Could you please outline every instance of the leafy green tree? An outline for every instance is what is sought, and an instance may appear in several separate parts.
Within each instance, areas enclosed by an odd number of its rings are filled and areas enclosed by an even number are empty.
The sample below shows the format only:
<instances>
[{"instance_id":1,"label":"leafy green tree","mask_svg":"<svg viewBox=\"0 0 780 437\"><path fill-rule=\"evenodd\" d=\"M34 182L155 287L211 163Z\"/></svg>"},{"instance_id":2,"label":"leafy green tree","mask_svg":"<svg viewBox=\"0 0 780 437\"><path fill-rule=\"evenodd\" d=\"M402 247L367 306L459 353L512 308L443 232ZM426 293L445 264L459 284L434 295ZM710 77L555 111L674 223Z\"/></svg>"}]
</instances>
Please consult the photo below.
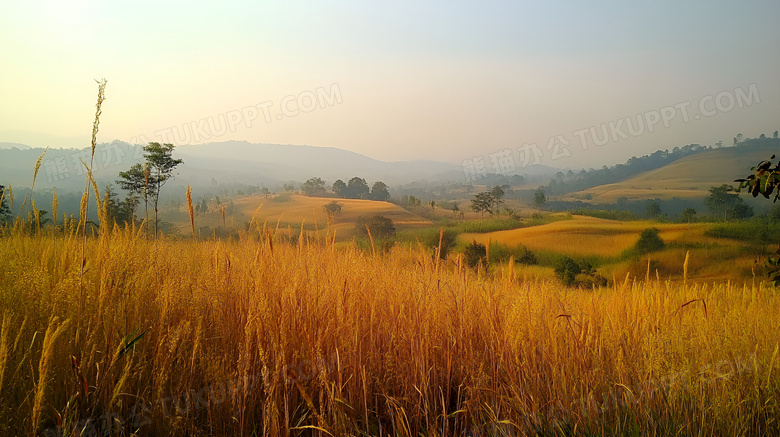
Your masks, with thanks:
<instances>
[{"instance_id":1,"label":"leafy green tree","mask_svg":"<svg viewBox=\"0 0 780 437\"><path fill-rule=\"evenodd\" d=\"M475 195L471 202L471 209L481 214L484 219L484 213L488 213L492 215L494 212L493 207L494 203L494 199L493 195L489 192L483 192Z\"/></svg>"},{"instance_id":2,"label":"leafy green tree","mask_svg":"<svg viewBox=\"0 0 780 437\"><path fill-rule=\"evenodd\" d=\"M546 201L546 197L543 188L539 188L535 191L534 196L534 204L540 212Z\"/></svg>"},{"instance_id":3,"label":"leafy green tree","mask_svg":"<svg viewBox=\"0 0 780 437\"><path fill-rule=\"evenodd\" d=\"M417 207L421 205L421 200L418 198L414 196L409 196L408 201L409 205L413 207Z\"/></svg>"},{"instance_id":4,"label":"leafy green tree","mask_svg":"<svg viewBox=\"0 0 780 437\"><path fill-rule=\"evenodd\" d=\"M371 188L370 199L380 201L386 201L391 197L388 190L388 186L384 183L380 181L376 181Z\"/></svg>"},{"instance_id":5,"label":"leafy green tree","mask_svg":"<svg viewBox=\"0 0 780 437\"><path fill-rule=\"evenodd\" d=\"M302 189L305 195L312 197L321 197L325 195L326 191L325 187L325 183L322 179L318 177L308 179L302 186Z\"/></svg>"},{"instance_id":6,"label":"leafy green tree","mask_svg":"<svg viewBox=\"0 0 780 437\"><path fill-rule=\"evenodd\" d=\"M347 185L341 180L339 179L334 182L332 186L332 190L336 195L336 196L344 198L347 194Z\"/></svg>"},{"instance_id":7,"label":"leafy green tree","mask_svg":"<svg viewBox=\"0 0 780 437\"><path fill-rule=\"evenodd\" d=\"M722 215L723 219L735 216L735 209L738 205L743 203L743 200L736 194L736 190L730 185L726 184L722 184L721 186L710 188L710 195L705 199L705 203L713 215L718 216ZM741 206L739 212L744 215L747 211L743 208Z\"/></svg>"},{"instance_id":8,"label":"leafy green tree","mask_svg":"<svg viewBox=\"0 0 780 437\"><path fill-rule=\"evenodd\" d=\"M778 130L775 130L773 134L773 138L776 139L778 138Z\"/></svg>"},{"instance_id":9,"label":"leafy green tree","mask_svg":"<svg viewBox=\"0 0 780 437\"><path fill-rule=\"evenodd\" d=\"M663 249L665 245L659 234L659 230L655 228L650 228L644 230L640 235L640 237L634 247L637 252L642 254L646 254Z\"/></svg>"},{"instance_id":10,"label":"leafy green tree","mask_svg":"<svg viewBox=\"0 0 780 437\"><path fill-rule=\"evenodd\" d=\"M128 171L118 173L121 179L116 181L122 189L128 191L128 196L143 199L145 208L144 212L145 218L148 223L148 203L152 193L156 186L150 183L146 167L142 164L138 163L133 165Z\"/></svg>"},{"instance_id":11,"label":"leafy green tree","mask_svg":"<svg viewBox=\"0 0 780 437\"><path fill-rule=\"evenodd\" d=\"M171 156L175 147L171 144L162 144L155 142L151 142L143 148L144 152L144 156L150 173L150 184L155 187L153 191L151 199L154 205L155 219L155 236L157 235L158 209L160 191L167 181L174 177L173 172L177 166L184 162L180 159L175 159Z\"/></svg>"},{"instance_id":12,"label":"leafy green tree","mask_svg":"<svg viewBox=\"0 0 780 437\"><path fill-rule=\"evenodd\" d=\"M364 178L354 177L347 182L347 198L358 199L363 199L368 198L370 191L367 183Z\"/></svg>"}]
</instances>

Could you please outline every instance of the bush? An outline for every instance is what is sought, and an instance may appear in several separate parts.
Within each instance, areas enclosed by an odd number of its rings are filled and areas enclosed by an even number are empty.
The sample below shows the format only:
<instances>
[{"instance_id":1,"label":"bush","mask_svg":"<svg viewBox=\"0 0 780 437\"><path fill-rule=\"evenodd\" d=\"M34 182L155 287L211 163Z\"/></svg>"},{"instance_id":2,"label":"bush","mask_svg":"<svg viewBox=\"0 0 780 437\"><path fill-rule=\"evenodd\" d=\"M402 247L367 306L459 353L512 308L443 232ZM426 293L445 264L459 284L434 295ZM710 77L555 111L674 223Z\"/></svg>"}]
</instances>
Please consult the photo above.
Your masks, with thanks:
<instances>
[{"instance_id":1,"label":"bush","mask_svg":"<svg viewBox=\"0 0 780 437\"><path fill-rule=\"evenodd\" d=\"M370 228L371 236L376 239L382 239L392 237L396 231L391 219L381 215L375 215L368 217L364 216L357 219L355 229L358 234L364 237L368 237L368 233L367 226L369 230Z\"/></svg>"},{"instance_id":2,"label":"bush","mask_svg":"<svg viewBox=\"0 0 780 437\"><path fill-rule=\"evenodd\" d=\"M665 245L659 234L659 230L656 228L650 228L644 230L641 234L639 239L634 247L635 251L642 254L645 254L663 249Z\"/></svg>"},{"instance_id":3,"label":"bush","mask_svg":"<svg viewBox=\"0 0 780 437\"><path fill-rule=\"evenodd\" d=\"M574 285L575 279L577 275L581 273L581 269L578 263L569 257L563 257L558 263L555 268L555 272L562 281L564 285L569 286Z\"/></svg>"},{"instance_id":4,"label":"bush","mask_svg":"<svg viewBox=\"0 0 780 437\"><path fill-rule=\"evenodd\" d=\"M570 257L565 256L558 261L555 268L555 272L561 280L564 285L569 286L583 286L589 288L596 286L603 286L607 285L607 280L603 276L599 275L590 263L585 261L579 263Z\"/></svg>"},{"instance_id":5,"label":"bush","mask_svg":"<svg viewBox=\"0 0 780 437\"><path fill-rule=\"evenodd\" d=\"M493 243L490 247L490 261L507 262L513 255L516 262L521 264L530 265L538 264L538 261L534 253L524 246L520 245L513 247L509 247L505 245L497 243Z\"/></svg>"},{"instance_id":6,"label":"bush","mask_svg":"<svg viewBox=\"0 0 780 437\"><path fill-rule=\"evenodd\" d=\"M446 258L456 243L456 239L458 234L454 229L445 229L443 235L438 232L432 232L427 234L423 240L423 244L427 247L432 248L434 255L439 245L440 236L441 236L441 251L439 255L441 259L446 259Z\"/></svg>"},{"instance_id":7,"label":"bush","mask_svg":"<svg viewBox=\"0 0 780 437\"><path fill-rule=\"evenodd\" d=\"M475 268L480 263L485 263L487 252L486 246L475 241L467 245L464 251L464 257L466 262L471 268Z\"/></svg>"}]
</instances>

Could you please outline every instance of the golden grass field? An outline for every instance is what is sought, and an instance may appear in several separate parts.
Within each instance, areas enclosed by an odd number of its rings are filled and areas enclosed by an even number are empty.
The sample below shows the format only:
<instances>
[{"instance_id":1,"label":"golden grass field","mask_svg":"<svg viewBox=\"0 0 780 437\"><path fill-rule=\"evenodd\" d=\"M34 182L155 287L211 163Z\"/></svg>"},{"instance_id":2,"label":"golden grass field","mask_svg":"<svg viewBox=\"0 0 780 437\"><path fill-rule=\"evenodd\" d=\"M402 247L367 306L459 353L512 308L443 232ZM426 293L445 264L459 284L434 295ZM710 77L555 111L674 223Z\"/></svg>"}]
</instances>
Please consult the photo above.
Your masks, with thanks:
<instances>
[{"instance_id":1,"label":"golden grass field","mask_svg":"<svg viewBox=\"0 0 780 437\"><path fill-rule=\"evenodd\" d=\"M539 226L478 234L462 234L461 239L468 242L475 241L485 244L490 241L513 245L521 244L532 250L550 251L566 255L582 256L593 255L608 257L617 256L634 245L644 229L654 227L659 229L661 238L671 242L702 242L715 240L704 236L704 230L709 226L705 224L661 224L653 222L624 222L576 215L570 220L563 220Z\"/></svg>"},{"instance_id":2,"label":"golden grass field","mask_svg":"<svg viewBox=\"0 0 780 437\"><path fill-rule=\"evenodd\" d=\"M683 224L646 221L623 222L575 215L569 220L563 220L538 226L486 233L469 233L458 236L461 243L478 242L484 244L499 243L511 246L523 245L535 252L542 252L583 258L596 257L613 261L599 269L604 276L623 278L628 272L633 276L647 276L647 258L619 260L623 252L635 245L642 231L649 228L657 228L661 237L669 247L651 255L654 267L651 276L658 274L669 279L680 280L683 276L683 262L690 251L690 278L703 281L726 280L742 282L757 275L760 282L761 267L756 265L756 256L743 243L706 236L705 231L713 224L703 223Z\"/></svg>"},{"instance_id":3,"label":"golden grass field","mask_svg":"<svg viewBox=\"0 0 780 437\"><path fill-rule=\"evenodd\" d=\"M397 246L383 255L303 237L292 245L257 228L242 233L241 240L153 240L127 229L87 239L82 259L82 238L74 233L6 231L0 241L0 435L37 436L60 428L60 435L268 435L380 435L384 436L553 435L774 435L780 432L778 360L780 296L762 285L694 284L630 280L592 291L567 289L554 280L523 280L509 264L474 273L457 259L435 263L428 253Z\"/></svg>"},{"instance_id":4,"label":"golden grass field","mask_svg":"<svg viewBox=\"0 0 780 437\"><path fill-rule=\"evenodd\" d=\"M254 196L239 197L234 200L235 210L230 214L226 215L225 224L228 228L233 228L253 220L260 223L267 223L269 227L275 228L278 222L285 231L290 225L299 230L302 224L310 228L327 229L329 225L327 216L322 207L335 200L343 205L341 213L335 216L330 224L332 229L336 229L339 236L349 236L359 217L380 214L390 218L398 229L404 229L427 226L432 222L389 202L356 199L323 198L298 195L291 195L289 201L275 202L272 197ZM163 218L172 221L180 232L188 235L190 226L189 217L185 211L168 212ZM208 213L196 216L196 226L209 226L213 228L222 226L222 211L213 211Z\"/></svg>"}]
</instances>

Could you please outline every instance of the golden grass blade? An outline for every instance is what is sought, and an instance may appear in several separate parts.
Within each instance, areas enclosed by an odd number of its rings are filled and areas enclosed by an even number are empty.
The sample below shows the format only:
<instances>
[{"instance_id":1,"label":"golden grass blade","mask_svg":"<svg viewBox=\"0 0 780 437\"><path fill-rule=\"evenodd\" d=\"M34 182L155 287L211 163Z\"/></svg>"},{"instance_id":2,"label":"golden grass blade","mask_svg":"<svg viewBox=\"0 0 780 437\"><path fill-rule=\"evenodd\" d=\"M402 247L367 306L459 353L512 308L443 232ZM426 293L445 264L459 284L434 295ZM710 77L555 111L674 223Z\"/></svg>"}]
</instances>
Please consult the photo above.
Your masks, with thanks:
<instances>
[{"instance_id":1,"label":"golden grass blade","mask_svg":"<svg viewBox=\"0 0 780 437\"><path fill-rule=\"evenodd\" d=\"M196 238L194 218L194 212L191 193L191 187L188 183L186 194L187 203L188 207L188 211L191 223L192 234L194 239Z\"/></svg>"},{"instance_id":2,"label":"golden grass blade","mask_svg":"<svg viewBox=\"0 0 780 437\"><path fill-rule=\"evenodd\" d=\"M34 189L34 186L36 181L38 172L42 162L42 160L44 156L47 152L48 151L48 147L47 147L37 160L35 165L34 172L33 181L32 179L31 193Z\"/></svg>"},{"instance_id":3,"label":"golden grass blade","mask_svg":"<svg viewBox=\"0 0 780 437\"><path fill-rule=\"evenodd\" d=\"M55 226L57 221L58 203L58 198L56 192L56 187L54 187L52 195L53 195L52 204L52 211L53 223Z\"/></svg>"}]
</instances>

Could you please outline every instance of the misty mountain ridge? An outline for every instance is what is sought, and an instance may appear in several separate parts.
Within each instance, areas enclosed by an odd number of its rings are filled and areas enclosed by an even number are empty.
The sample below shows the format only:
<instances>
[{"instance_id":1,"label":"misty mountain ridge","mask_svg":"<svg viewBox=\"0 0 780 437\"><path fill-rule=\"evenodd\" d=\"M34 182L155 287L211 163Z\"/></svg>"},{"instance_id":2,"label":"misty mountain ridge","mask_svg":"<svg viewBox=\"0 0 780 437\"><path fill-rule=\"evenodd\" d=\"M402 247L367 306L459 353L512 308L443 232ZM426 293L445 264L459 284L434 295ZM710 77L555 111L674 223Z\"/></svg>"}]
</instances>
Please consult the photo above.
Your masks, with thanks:
<instances>
[{"instance_id":1,"label":"misty mountain ridge","mask_svg":"<svg viewBox=\"0 0 780 437\"><path fill-rule=\"evenodd\" d=\"M346 181L355 176L365 178L369 183L379 180L391 185L408 183L414 181L443 182L465 182L463 167L450 163L428 160L385 162L358 153L336 148L301 145L255 144L244 141L227 141L195 145L177 146L173 156L185 162L177 168L177 182L185 181L194 186L212 184L213 179L223 183L233 183L272 187L287 182L302 182L313 177L320 177L329 184L338 179ZM42 161L36 182L38 188L57 187L58 191L83 191L85 172L80 160L90 164L90 149L61 149L49 148ZM120 172L143 160L142 146L116 140L110 143L100 143L96 148L93 165L93 175L100 186L117 181ZM0 184L11 184L15 187L30 187L36 161L45 150L16 143L0 143ZM557 169L541 165L524 168L522 174L554 174Z\"/></svg>"}]
</instances>

